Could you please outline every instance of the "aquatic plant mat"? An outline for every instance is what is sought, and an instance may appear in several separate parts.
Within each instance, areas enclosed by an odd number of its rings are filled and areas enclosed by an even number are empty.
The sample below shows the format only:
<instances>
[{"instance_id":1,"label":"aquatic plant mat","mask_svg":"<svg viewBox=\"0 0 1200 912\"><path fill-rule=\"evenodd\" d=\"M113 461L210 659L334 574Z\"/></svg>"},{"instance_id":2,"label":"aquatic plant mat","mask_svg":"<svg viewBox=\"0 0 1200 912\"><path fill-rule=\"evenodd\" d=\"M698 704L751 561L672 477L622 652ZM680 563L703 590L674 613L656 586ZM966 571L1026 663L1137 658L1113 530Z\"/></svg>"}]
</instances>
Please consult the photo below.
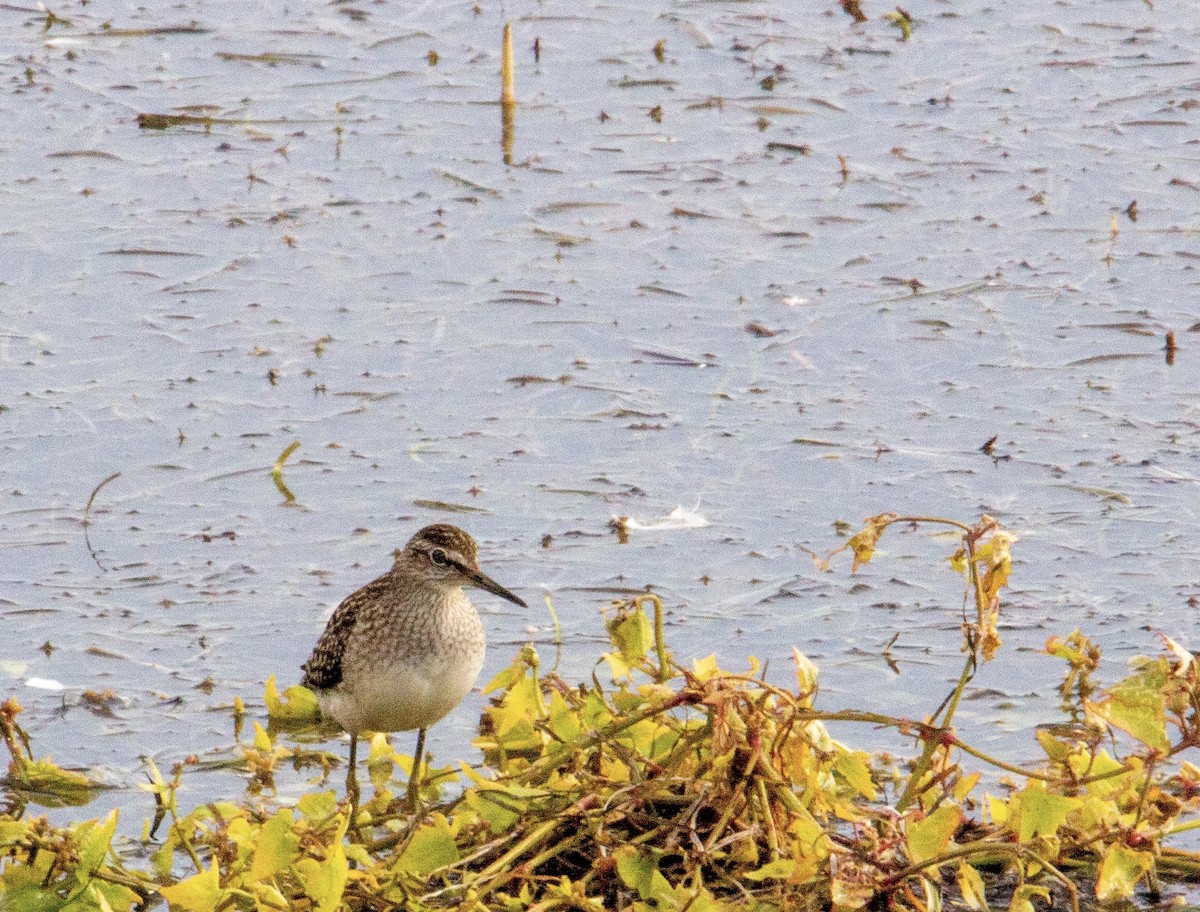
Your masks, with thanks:
<instances>
[{"instance_id":1,"label":"aquatic plant mat","mask_svg":"<svg viewBox=\"0 0 1200 912\"><path fill-rule=\"evenodd\" d=\"M271 730L256 722L241 752L248 794L181 812L175 801L182 771L167 779L151 766L149 786L157 810L139 840L116 840L117 814L60 827L28 813L26 804L87 801L89 781L34 756L17 723L17 701L4 703L0 726L12 760L5 785L10 808L0 817L0 910L127 910L166 901L172 910L578 910L893 909L933 912L947 906L1027 912L1135 897L1156 901L1162 891L1200 873L1200 853L1170 846L1171 837L1199 827L1200 770L1183 756L1200 742L1200 683L1194 656L1164 635L1162 654L1143 659L1124 680L1102 687L1092 681L1101 652L1079 632L1047 641L1046 651L1064 661L1064 723L1035 733L1045 761L1026 769L990 755L957 738L952 719L978 664L996 659L1002 644L996 631L1015 538L987 516L973 526L934 518L885 516L872 518L846 545L856 565L871 559L877 541L892 525L934 524L956 534L951 564L966 580L962 630L965 663L954 689L920 718L898 718L859 709L831 711L817 705L817 668L796 651L794 689L771 686L755 661L744 672L721 669L712 658L677 665L663 638L662 605L653 594L612 606L607 623L612 646L588 683L572 684L542 670L535 650L528 646L487 687L493 695L476 740L483 762L420 771L424 808L415 819L403 811L404 782L414 762L375 736L367 765L371 783L355 820L348 820L339 755L297 746L278 729L312 721L314 698L301 688L266 689ZM862 722L862 741L885 728L913 740L910 759L876 757L837 742L825 725ZM274 793L275 773L291 765L313 778L312 791L284 807Z\"/></svg>"}]
</instances>

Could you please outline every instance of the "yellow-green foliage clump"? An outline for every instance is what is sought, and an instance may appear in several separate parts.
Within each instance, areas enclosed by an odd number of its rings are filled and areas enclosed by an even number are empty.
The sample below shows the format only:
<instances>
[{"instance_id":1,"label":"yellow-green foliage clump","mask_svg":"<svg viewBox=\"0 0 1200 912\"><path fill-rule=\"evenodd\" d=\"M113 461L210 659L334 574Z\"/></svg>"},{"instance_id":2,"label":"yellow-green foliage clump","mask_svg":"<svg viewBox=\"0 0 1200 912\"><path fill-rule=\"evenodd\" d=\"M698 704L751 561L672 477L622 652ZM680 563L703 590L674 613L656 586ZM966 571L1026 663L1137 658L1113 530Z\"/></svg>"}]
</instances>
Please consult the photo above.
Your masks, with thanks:
<instances>
[{"instance_id":1,"label":"yellow-green foliage clump","mask_svg":"<svg viewBox=\"0 0 1200 912\"><path fill-rule=\"evenodd\" d=\"M1165 878L1200 873L1200 855L1168 847L1169 836L1195 827L1200 771L1178 755L1200 743L1200 679L1193 656L1164 637L1165 650L1107 689L1092 684L1100 652L1079 632L1047 642L1047 651L1068 663L1062 690L1069 723L1036 735L1046 762L1027 769L989 756L956 736L952 716L979 662L990 660L1001 646L997 626L1015 538L986 517L976 525L950 524L962 538L950 564L966 576L965 665L953 690L923 718L902 719L860 709L829 711L817 706L817 669L797 651L794 688L767 684L753 659L745 671L725 671L711 658L676 665L667 651L657 597L647 596L614 606L607 621L611 645L591 682L573 685L541 670L537 653L528 646L488 686L493 695L476 738L484 763L427 771L421 784L425 810L417 820L405 815L398 785L413 763L376 735L367 761L373 792L349 821L347 801L322 786L331 758L281 742L259 724L242 754L251 794L179 814L174 801L178 784L151 773L159 820L169 824L146 864L112 850L116 816L59 829L23 814L0 817L0 909L121 911L159 896L176 910L490 910L542 912L553 909L707 912L728 910L893 908L937 912L948 902L978 911L1000 903L1017 912L1045 908L1053 897L1077 907L1080 886L1103 900L1131 897L1140 886L1154 893ZM863 723L863 739L882 726L914 739L911 763L881 762L832 738L825 726L831 720ZM291 808L271 800L275 774L287 764L322 769L314 789ZM859 564L870 560L880 537L893 525L947 521L885 515L873 519L846 544ZM266 700L277 723L311 716L311 696L296 687L280 695L271 681ZM17 792L32 761L9 709L1 718L12 758L8 782ZM1008 788L983 792L980 772L989 766L1006 777Z\"/></svg>"}]
</instances>

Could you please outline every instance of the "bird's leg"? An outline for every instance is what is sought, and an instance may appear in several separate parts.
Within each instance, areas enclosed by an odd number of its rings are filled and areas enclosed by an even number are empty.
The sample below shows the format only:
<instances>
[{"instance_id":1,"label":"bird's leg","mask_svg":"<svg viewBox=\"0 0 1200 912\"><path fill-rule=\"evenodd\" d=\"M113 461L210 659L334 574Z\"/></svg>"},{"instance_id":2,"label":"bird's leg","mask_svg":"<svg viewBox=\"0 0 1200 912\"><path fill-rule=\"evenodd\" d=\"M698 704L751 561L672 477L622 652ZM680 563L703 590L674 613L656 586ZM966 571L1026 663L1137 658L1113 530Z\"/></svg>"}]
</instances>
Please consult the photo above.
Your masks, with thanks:
<instances>
[{"instance_id":1,"label":"bird's leg","mask_svg":"<svg viewBox=\"0 0 1200 912\"><path fill-rule=\"evenodd\" d=\"M348 798L350 803L350 810L349 814L351 825L353 825L357 812L360 796L356 773L357 757L357 734L351 733L349 760L346 785Z\"/></svg>"},{"instance_id":2,"label":"bird's leg","mask_svg":"<svg viewBox=\"0 0 1200 912\"><path fill-rule=\"evenodd\" d=\"M419 786L421 778L421 772L426 734L426 729L422 727L419 730L416 748L406 796L406 800L409 812L414 815L417 813L419 804Z\"/></svg>"}]
</instances>

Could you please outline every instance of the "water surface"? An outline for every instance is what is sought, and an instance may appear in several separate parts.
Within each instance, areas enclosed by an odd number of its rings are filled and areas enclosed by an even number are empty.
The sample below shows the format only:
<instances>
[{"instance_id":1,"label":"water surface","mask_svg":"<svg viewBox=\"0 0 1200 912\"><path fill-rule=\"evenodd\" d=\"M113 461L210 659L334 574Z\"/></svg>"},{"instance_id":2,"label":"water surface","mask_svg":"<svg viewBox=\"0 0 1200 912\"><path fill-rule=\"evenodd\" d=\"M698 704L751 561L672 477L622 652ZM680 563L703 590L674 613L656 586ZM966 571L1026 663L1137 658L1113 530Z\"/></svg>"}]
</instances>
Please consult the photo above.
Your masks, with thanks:
<instances>
[{"instance_id":1,"label":"water surface","mask_svg":"<svg viewBox=\"0 0 1200 912\"><path fill-rule=\"evenodd\" d=\"M491 642L486 678L531 637L552 655L541 592L551 594L567 635L560 668L571 679L591 675L610 593L652 587L667 601L675 656L767 660L771 679L787 684L793 645L821 664L824 704L917 715L933 708L958 674L961 582L940 563L954 546L926 535L890 533L875 564L821 573L806 553L839 545L838 525L886 511L972 519L986 511L1021 535L999 659L981 671L959 716L965 736L1018 761L1036 757L1030 726L1057 717L1058 664L1038 653L1047 636L1081 628L1105 646L1110 679L1165 631L1194 647L1200 580L1200 314L1196 305L1200 21L1176 8L1135 3L941 2L920 10L912 41L878 17L858 26L840 11L779 2L615 2L474 4L55 6L66 24L14 5L4 10L3 52L18 62L0 99L4 269L0 274L0 522L3 691L19 698L37 751L128 788L142 779L143 762L228 756L234 747L228 707L239 694L260 714L264 679L292 682L337 601L387 568L392 551L425 522L453 520L479 538L485 569L535 605L527 615L480 593ZM507 165L496 98L503 21L515 25L519 106ZM439 757L469 756L478 694L432 734ZM649 521L682 505L709 520L699 529L612 535L613 515ZM215 122L155 130L138 128L141 113L215 117ZM195 801L239 787L229 776L195 774L188 783ZM285 503L269 469L294 440L284 476L296 502ZM104 711L80 701L83 690L113 691ZM878 733L844 731L847 740L875 747ZM894 635L898 676L880 653ZM1178 339L1173 365L1163 355L1166 332ZM61 693L26 685L31 678L62 683Z\"/></svg>"}]
</instances>

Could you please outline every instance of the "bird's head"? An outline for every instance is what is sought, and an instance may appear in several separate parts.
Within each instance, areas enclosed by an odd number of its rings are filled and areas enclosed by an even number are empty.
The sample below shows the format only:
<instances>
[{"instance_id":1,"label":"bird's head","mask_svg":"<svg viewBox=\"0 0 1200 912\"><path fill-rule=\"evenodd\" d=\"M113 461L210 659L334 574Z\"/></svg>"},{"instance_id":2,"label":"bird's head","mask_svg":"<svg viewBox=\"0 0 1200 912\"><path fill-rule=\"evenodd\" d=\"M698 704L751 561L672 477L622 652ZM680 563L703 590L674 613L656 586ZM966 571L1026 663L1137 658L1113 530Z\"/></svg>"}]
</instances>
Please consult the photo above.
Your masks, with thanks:
<instances>
[{"instance_id":1,"label":"bird's head","mask_svg":"<svg viewBox=\"0 0 1200 912\"><path fill-rule=\"evenodd\" d=\"M474 586L488 591L522 607L528 607L524 601L481 571L477 562L478 549L475 542L468 533L450 524L434 524L425 527L416 533L402 549L396 552L396 564L403 563L426 578L448 586Z\"/></svg>"}]
</instances>

